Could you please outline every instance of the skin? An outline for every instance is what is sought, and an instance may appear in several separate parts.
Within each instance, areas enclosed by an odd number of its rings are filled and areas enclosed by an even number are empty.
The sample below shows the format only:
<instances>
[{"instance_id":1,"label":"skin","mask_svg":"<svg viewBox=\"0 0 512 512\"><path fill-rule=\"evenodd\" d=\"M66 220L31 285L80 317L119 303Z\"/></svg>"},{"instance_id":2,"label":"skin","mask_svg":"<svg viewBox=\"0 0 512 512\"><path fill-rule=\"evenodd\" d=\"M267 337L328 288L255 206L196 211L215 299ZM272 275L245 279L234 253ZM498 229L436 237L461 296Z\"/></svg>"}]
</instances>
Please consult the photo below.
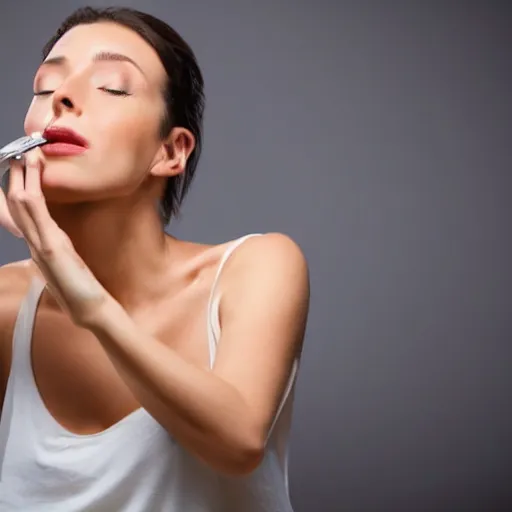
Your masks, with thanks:
<instances>
[{"instance_id":1,"label":"skin","mask_svg":"<svg viewBox=\"0 0 512 512\"><path fill-rule=\"evenodd\" d=\"M50 413L64 428L81 435L96 433L110 427L142 405L183 446L217 470L231 475L252 472L263 456L266 436L285 388L294 358L302 348L309 302L309 284L307 263L298 245L285 234L271 233L245 241L230 257L219 280L221 334L214 369L209 369L206 308L215 273L228 244L204 245L177 239L163 232L156 206L167 177L184 172L186 161L194 146L194 136L185 128L175 128L164 142L158 138L158 130L164 106L160 91L166 75L155 51L133 31L110 22L72 28L55 46L48 57L65 56L65 65L43 65L35 75L35 91L52 90L50 95L35 96L25 119L25 132L43 131L48 124L70 127L88 139L91 147L79 157L46 157L39 147L26 155L26 176L21 163L12 164L8 197L0 196L0 224L27 241L32 258L0 267L0 404L4 398L12 354L12 337L16 314L35 274L47 282L37 313L32 343L32 362L37 387ZM99 51L128 55L136 63L94 61ZM128 89L130 96L113 96L103 88Z\"/></svg>"}]
</instances>

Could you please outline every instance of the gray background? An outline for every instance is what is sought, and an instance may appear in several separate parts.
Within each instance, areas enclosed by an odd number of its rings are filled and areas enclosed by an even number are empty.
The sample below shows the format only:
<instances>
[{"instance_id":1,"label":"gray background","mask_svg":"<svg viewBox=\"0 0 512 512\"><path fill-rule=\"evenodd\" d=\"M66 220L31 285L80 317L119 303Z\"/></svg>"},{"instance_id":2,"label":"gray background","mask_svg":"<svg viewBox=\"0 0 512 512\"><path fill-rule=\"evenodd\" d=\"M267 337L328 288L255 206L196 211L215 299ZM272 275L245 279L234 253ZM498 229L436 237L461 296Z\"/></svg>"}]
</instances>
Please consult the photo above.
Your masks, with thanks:
<instances>
[{"instance_id":1,"label":"gray background","mask_svg":"<svg viewBox=\"0 0 512 512\"><path fill-rule=\"evenodd\" d=\"M443 2L403 3L303 1L153 1L123 2L161 17L179 30L194 48L205 72L208 103L205 127L205 151L181 221L170 227L174 235L214 244L254 231L284 231L299 241L310 262L312 285L311 312L296 400L290 463L291 493L296 512L487 511L512 510L512 390L512 247L510 233L512 180L511 176L512 80L510 52L512 18L509 2ZM82 3L68 0L45 2L34 1L2 2L0 61L2 67L0 140L6 142L20 134L41 47L65 15ZM24 243L0 233L0 264L28 256Z\"/></svg>"}]
</instances>

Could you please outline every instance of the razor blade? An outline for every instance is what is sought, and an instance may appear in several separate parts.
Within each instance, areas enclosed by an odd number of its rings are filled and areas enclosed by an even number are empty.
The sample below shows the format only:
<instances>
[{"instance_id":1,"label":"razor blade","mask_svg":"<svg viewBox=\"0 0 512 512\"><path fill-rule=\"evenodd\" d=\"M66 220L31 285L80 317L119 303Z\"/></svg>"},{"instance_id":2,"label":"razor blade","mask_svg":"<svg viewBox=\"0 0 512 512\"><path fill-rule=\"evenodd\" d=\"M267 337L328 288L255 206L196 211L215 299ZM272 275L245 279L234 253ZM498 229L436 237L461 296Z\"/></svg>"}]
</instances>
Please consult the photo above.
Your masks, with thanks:
<instances>
[{"instance_id":1,"label":"razor blade","mask_svg":"<svg viewBox=\"0 0 512 512\"><path fill-rule=\"evenodd\" d=\"M13 159L20 159L23 154L37 147L44 145L48 141L39 134L33 134L33 135L21 137L11 142L2 148L0 150L0 181L3 176L10 168L10 161Z\"/></svg>"}]
</instances>

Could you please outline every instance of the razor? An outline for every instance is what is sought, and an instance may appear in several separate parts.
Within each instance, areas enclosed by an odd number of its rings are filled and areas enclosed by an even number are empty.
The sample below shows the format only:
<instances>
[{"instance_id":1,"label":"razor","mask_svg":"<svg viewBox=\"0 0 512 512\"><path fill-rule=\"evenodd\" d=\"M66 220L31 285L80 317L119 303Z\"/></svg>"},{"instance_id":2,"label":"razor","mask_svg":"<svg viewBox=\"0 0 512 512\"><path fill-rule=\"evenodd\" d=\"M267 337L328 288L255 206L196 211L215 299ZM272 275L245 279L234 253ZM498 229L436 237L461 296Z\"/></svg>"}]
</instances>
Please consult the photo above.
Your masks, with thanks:
<instances>
[{"instance_id":1,"label":"razor","mask_svg":"<svg viewBox=\"0 0 512 512\"><path fill-rule=\"evenodd\" d=\"M31 135L21 137L11 142L0 149L0 182L10 167L10 162L12 159L19 160L22 158L23 154L37 147L44 145L47 141L41 134L36 132Z\"/></svg>"}]
</instances>

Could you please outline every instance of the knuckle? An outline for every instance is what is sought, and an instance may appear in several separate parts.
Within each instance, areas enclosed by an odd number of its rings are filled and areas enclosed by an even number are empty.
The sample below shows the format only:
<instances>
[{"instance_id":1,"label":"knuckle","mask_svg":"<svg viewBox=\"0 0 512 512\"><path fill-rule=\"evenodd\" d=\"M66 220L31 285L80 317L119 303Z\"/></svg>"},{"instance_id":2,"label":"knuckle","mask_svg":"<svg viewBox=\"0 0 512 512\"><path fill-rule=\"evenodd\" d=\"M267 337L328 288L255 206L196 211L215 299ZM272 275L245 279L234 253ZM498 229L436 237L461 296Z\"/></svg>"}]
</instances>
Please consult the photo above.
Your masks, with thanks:
<instances>
[{"instance_id":1,"label":"knuckle","mask_svg":"<svg viewBox=\"0 0 512 512\"><path fill-rule=\"evenodd\" d=\"M39 199L38 194L25 190L15 190L8 192L7 197L8 202L15 204L21 204L25 205L30 204L35 204Z\"/></svg>"},{"instance_id":2,"label":"knuckle","mask_svg":"<svg viewBox=\"0 0 512 512\"><path fill-rule=\"evenodd\" d=\"M46 260L50 259L54 257L56 252L54 248L46 244L42 244L38 252L41 256Z\"/></svg>"},{"instance_id":3,"label":"knuckle","mask_svg":"<svg viewBox=\"0 0 512 512\"><path fill-rule=\"evenodd\" d=\"M12 203L18 203L22 202L22 199L24 191L18 190L10 190L7 194L7 200Z\"/></svg>"},{"instance_id":4,"label":"knuckle","mask_svg":"<svg viewBox=\"0 0 512 512\"><path fill-rule=\"evenodd\" d=\"M23 200L23 204L29 207L35 206L37 203L37 196L34 195L30 193L26 193Z\"/></svg>"}]
</instances>

